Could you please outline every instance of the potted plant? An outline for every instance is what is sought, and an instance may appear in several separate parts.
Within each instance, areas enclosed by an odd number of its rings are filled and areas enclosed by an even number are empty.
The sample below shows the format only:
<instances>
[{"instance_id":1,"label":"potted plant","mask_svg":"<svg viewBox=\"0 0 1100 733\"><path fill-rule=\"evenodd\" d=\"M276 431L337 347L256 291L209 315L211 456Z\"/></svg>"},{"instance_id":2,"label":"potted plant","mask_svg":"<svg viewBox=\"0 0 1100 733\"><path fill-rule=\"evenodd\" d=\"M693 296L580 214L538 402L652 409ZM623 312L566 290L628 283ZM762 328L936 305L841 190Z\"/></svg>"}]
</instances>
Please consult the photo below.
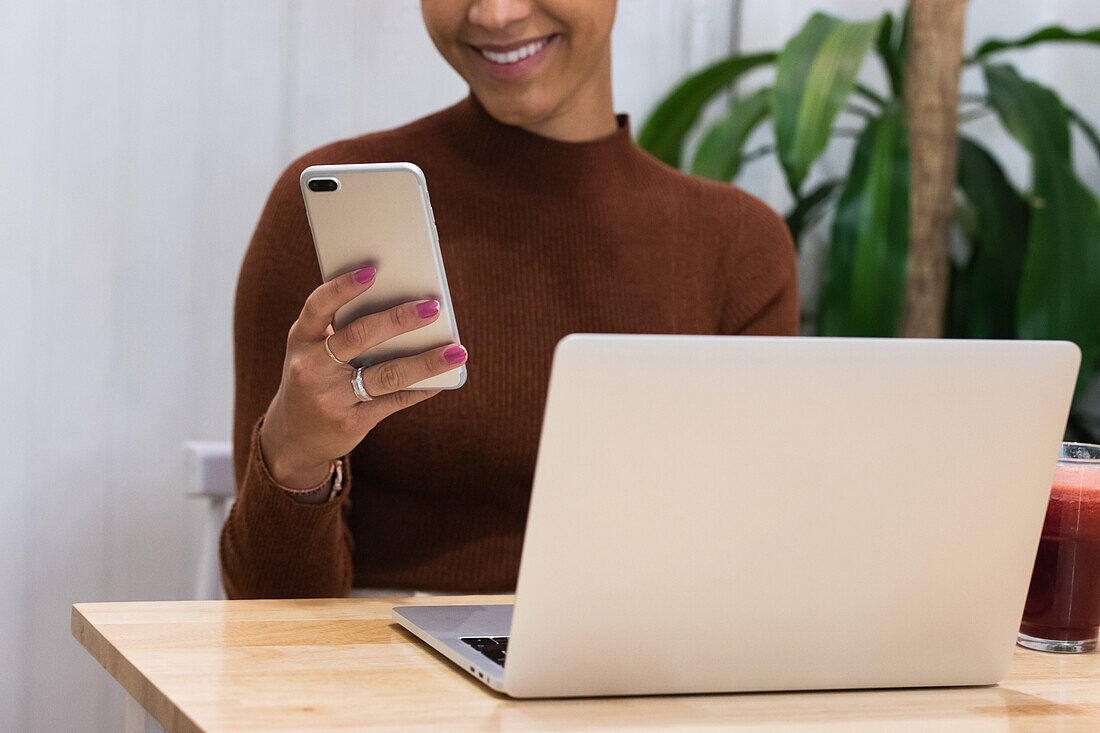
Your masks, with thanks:
<instances>
[{"instance_id":1,"label":"potted plant","mask_svg":"<svg viewBox=\"0 0 1100 733\"><path fill-rule=\"evenodd\" d=\"M909 240L909 156L904 86L911 13L898 18L888 13L870 22L848 22L817 12L780 51L727 57L686 78L661 101L639 131L638 144L666 162L698 175L726 182L735 178L746 161L764 155L776 155L795 201L786 218L797 247L808 226L831 217L831 235L822 273L821 294L811 328L820 335L897 336L905 286L905 266ZM1017 191L985 144L959 131L955 218L960 247L953 253L943 332L950 337L1064 339L1075 341L1084 353L1075 409L1100 368L1100 201L1073 171L1070 128L1077 126L1100 157L1100 134L1052 90L1022 76L1012 65L997 62L999 52L1051 42L1100 43L1100 28L1080 32L1053 25L1016 40L988 39L963 61L966 66L981 68L987 91L961 96L960 127L979 116L994 115L1030 155L1034 169L1030 191ZM684 151L687 134L699 125L702 109L750 71L769 66L775 69L774 84L732 97L727 113L707 127L694 151ZM806 188L807 173L838 133L857 139L847 176ZM873 54L883 66L890 89L882 94L859 83L858 76L866 57ZM774 129L774 145L746 152L749 135L768 121ZM837 129L837 117L843 112L860 124ZM1085 427L1076 411L1070 427Z\"/></svg>"}]
</instances>

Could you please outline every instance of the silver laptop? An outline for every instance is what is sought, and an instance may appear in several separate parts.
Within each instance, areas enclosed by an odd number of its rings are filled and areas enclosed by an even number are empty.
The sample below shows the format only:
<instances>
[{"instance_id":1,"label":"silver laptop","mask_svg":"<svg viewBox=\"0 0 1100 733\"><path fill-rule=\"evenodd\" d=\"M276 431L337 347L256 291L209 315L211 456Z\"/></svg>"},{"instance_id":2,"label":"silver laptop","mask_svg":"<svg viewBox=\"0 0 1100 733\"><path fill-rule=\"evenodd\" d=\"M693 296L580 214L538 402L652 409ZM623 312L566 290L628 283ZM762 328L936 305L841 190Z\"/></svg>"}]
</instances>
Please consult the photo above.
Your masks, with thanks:
<instances>
[{"instance_id":1,"label":"silver laptop","mask_svg":"<svg viewBox=\"0 0 1100 733\"><path fill-rule=\"evenodd\" d=\"M574 696L994 684L1005 675L1013 650L1080 358L1079 349L1069 342L835 339L572 334L561 340L554 355L514 605L396 607L394 619L477 679L514 697Z\"/></svg>"}]
</instances>

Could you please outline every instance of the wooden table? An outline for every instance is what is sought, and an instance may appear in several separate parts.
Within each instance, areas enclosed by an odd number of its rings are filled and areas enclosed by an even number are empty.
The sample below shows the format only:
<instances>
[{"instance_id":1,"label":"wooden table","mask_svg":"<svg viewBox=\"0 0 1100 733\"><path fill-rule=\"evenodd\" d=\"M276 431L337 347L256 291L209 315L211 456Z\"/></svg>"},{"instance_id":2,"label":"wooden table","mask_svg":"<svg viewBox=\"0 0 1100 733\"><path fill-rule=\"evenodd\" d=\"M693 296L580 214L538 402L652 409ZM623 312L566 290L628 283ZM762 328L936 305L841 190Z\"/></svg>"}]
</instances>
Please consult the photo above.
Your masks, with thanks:
<instances>
[{"instance_id":1,"label":"wooden table","mask_svg":"<svg viewBox=\"0 0 1100 733\"><path fill-rule=\"evenodd\" d=\"M113 603L75 604L72 615L72 634L167 731L295 731L344 729L537 730L553 731L625 729L664 730L803 730L1100 731L1100 654L1056 655L1017 649L1009 677L998 687L517 701L491 692L389 620L394 604L441 603L439 598L418 598ZM447 598L446 603L509 603L510 596ZM685 644L699 643L685 630Z\"/></svg>"}]
</instances>

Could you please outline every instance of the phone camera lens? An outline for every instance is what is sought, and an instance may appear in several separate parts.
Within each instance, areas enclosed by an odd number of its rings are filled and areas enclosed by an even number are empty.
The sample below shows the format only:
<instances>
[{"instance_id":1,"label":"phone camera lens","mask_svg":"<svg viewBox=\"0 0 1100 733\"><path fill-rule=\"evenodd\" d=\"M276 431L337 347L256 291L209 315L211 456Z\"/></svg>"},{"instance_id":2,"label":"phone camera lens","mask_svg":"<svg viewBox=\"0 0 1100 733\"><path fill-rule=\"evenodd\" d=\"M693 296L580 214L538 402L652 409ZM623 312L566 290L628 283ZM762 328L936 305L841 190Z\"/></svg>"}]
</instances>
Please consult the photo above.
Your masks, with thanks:
<instances>
[{"instance_id":1,"label":"phone camera lens","mask_svg":"<svg viewBox=\"0 0 1100 733\"><path fill-rule=\"evenodd\" d=\"M308 181L308 187L311 191L320 192L329 192L336 191L338 187L338 183L336 179L328 178L315 178Z\"/></svg>"}]
</instances>

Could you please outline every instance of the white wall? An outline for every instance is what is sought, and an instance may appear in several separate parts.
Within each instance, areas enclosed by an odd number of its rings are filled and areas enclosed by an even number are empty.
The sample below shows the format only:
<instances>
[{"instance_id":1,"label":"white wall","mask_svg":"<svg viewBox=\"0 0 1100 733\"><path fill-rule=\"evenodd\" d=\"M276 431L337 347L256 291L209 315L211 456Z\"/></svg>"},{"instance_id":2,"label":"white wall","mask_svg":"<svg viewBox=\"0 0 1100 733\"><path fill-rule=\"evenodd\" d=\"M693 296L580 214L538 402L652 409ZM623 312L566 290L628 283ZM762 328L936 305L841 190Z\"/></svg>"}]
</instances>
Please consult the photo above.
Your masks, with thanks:
<instances>
[{"instance_id":1,"label":"white wall","mask_svg":"<svg viewBox=\"0 0 1100 733\"><path fill-rule=\"evenodd\" d=\"M277 175L297 154L334 139L399 124L461 99L466 88L431 48L415 2L386 0L1 0L0 15L0 310L4 315L0 365L0 461L4 510L0 521L0 731L119 730L123 693L69 634L69 605L78 601L184 598L190 592L202 512L181 497L182 440L228 438L231 418L231 308L238 265L264 200ZM623 0L614 39L617 106L640 122L654 100L684 72L728 51L731 0Z\"/></svg>"}]
</instances>

